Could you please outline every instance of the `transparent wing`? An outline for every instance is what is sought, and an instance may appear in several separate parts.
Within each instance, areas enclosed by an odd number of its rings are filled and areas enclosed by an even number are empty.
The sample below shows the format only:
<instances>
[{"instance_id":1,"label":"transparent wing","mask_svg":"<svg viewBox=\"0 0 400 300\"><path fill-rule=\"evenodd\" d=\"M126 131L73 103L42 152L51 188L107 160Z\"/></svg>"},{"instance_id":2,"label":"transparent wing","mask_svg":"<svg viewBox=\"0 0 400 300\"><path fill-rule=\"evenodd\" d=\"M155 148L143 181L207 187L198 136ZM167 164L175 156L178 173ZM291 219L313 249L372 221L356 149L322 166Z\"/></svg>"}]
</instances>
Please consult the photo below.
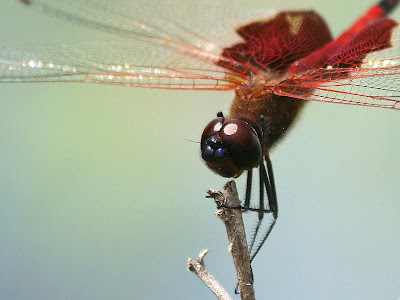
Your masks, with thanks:
<instances>
[{"instance_id":1,"label":"transparent wing","mask_svg":"<svg viewBox=\"0 0 400 300\"><path fill-rule=\"evenodd\" d=\"M240 78L230 77L224 69L213 64L213 58L205 58L201 59L187 55L183 55L168 48L154 49L144 44L139 44L119 42L88 42L73 44L61 44L53 46L33 46L5 47L1 48L0 73L0 81L5 82L78 82L97 83L138 87L177 89L231 89L240 84Z\"/></svg>"},{"instance_id":2,"label":"transparent wing","mask_svg":"<svg viewBox=\"0 0 400 300\"><path fill-rule=\"evenodd\" d=\"M327 67L311 71L294 78L284 81L274 88L274 92L279 95L288 96L306 100L348 104L353 105L370 106L395 109L400 109L400 31L398 25L391 36L390 47L385 49L368 54L362 61L362 63L354 67L338 68ZM347 55L342 55L340 59L343 61L357 60L358 53L355 50ZM341 61L336 57L334 62L340 65Z\"/></svg>"},{"instance_id":3,"label":"transparent wing","mask_svg":"<svg viewBox=\"0 0 400 300\"><path fill-rule=\"evenodd\" d=\"M275 15L276 11L266 10L244 9L226 2L214 1L174 1L170 0L150 1L117 0L117 1L94 0L78 1L34 0L25 2L28 6L57 17L115 34L117 41L112 43L98 42L41 46L4 46L0 48L0 81L10 82L23 81L65 81L88 82L157 88L190 89L233 89L246 80L243 75L216 65L218 61L230 59L221 55L224 48L240 40L234 29L256 19L269 19ZM228 61L227 65L239 65L237 61Z\"/></svg>"}]
</instances>

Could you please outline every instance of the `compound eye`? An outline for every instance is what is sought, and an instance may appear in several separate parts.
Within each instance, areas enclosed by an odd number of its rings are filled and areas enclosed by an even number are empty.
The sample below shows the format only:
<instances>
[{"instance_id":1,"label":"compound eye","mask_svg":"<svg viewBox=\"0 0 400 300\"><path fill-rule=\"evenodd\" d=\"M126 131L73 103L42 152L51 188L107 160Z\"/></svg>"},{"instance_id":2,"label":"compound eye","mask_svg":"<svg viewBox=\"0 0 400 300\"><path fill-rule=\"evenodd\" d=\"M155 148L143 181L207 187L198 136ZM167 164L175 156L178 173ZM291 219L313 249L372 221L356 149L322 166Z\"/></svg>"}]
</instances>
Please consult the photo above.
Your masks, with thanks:
<instances>
[{"instance_id":1,"label":"compound eye","mask_svg":"<svg viewBox=\"0 0 400 300\"><path fill-rule=\"evenodd\" d=\"M205 145L204 144L207 139L211 137L219 134L219 132L223 125L224 120L222 117L218 117L210 122L209 123L205 128L202 135L201 142L201 148L203 149Z\"/></svg>"},{"instance_id":2,"label":"compound eye","mask_svg":"<svg viewBox=\"0 0 400 300\"><path fill-rule=\"evenodd\" d=\"M262 151L259 137L256 132L247 122L240 120L232 120L225 122L220 130L219 135L231 158L238 168L248 170L258 166L262 157Z\"/></svg>"}]
</instances>

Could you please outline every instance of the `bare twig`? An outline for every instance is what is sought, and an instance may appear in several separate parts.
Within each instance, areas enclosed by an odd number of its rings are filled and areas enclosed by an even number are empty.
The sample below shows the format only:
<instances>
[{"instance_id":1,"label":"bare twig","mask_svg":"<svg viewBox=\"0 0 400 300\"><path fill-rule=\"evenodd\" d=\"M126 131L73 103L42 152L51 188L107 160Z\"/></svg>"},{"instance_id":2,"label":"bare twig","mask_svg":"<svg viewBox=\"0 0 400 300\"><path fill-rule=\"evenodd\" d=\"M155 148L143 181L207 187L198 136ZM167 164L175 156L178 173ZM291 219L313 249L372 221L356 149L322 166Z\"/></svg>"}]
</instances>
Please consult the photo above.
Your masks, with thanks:
<instances>
[{"instance_id":1,"label":"bare twig","mask_svg":"<svg viewBox=\"0 0 400 300\"><path fill-rule=\"evenodd\" d=\"M230 296L226 291L213 276L213 275L206 270L204 262L204 258L208 251L209 250L203 250L199 255L196 261L190 258L188 260L188 269L196 274L217 297L221 300L233 300Z\"/></svg>"},{"instance_id":2,"label":"bare twig","mask_svg":"<svg viewBox=\"0 0 400 300\"><path fill-rule=\"evenodd\" d=\"M246 236L241 210L237 209L221 208L217 213L217 214L225 224L228 238L230 244L229 248L232 254L232 255L236 270L241 294L241 299L246 300L251 300L255 299L255 295L253 285L253 278ZM224 187L224 194L218 191L212 190L207 190L209 197L214 199L218 207L222 205L229 207L239 207L241 203L238 196L235 181L229 181Z\"/></svg>"}]
</instances>

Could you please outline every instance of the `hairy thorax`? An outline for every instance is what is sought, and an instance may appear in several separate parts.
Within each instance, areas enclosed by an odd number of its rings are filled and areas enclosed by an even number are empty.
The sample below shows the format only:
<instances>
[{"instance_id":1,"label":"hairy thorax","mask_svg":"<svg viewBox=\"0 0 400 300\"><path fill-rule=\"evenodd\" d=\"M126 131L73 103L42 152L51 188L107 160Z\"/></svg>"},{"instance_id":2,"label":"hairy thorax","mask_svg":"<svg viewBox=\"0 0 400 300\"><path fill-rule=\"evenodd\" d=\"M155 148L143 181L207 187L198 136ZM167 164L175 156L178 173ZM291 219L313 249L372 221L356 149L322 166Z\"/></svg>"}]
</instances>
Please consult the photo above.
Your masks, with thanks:
<instances>
[{"instance_id":1,"label":"hairy thorax","mask_svg":"<svg viewBox=\"0 0 400 300\"><path fill-rule=\"evenodd\" d=\"M242 119L248 122L257 128L260 128L260 116L263 115L265 119L264 139L265 151L267 151L276 144L279 139L283 137L294 122L299 113L303 107L306 101L283 96L278 96L273 93L273 86L287 78L276 74L260 73L251 78L249 83L236 90L236 94L230 109L230 118L235 119Z\"/></svg>"}]
</instances>

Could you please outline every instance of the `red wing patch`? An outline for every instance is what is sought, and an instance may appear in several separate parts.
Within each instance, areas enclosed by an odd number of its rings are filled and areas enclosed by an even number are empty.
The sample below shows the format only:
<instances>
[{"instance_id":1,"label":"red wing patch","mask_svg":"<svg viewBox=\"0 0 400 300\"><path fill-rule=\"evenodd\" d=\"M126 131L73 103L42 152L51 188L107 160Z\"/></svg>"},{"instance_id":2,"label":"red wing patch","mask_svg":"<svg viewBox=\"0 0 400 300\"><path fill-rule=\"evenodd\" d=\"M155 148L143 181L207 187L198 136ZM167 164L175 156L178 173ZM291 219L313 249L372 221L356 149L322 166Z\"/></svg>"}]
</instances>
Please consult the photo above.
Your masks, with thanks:
<instances>
[{"instance_id":1,"label":"red wing patch","mask_svg":"<svg viewBox=\"0 0 400 300\"><path fill-rule=\"evenodd\" d=\"M358 34L351 42L339 49L337 53L326 62L325 66L331 66L337 68L348 68L359 67L362 63L367 54L385 49L391 46L390 43L393 29L399 24L395 21L390 19L384 18L377 21L367 27Z\"/></svg>"},{"instance_id":2,"label":"red wing patch","mask_svg":"<svg viewBox=\"0 0 400 300\"><path fill-rule=\"evenodd\" d=\"M239 28L236 32L246 41L225 49L222 56L229 58L240 63L243 67L229 65L229 62L224 61L220 61L218 65L239 73L244 74L251 69L284 71L294 62L319 49L326 44L331 41L332 37L328 28L324 20L316 13L312 11L292 11L279 13L274 19L265 22L261 21L254 22Z\"/></svg>"}]
</instances>

